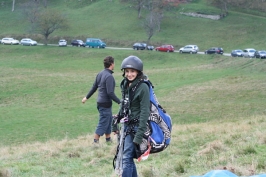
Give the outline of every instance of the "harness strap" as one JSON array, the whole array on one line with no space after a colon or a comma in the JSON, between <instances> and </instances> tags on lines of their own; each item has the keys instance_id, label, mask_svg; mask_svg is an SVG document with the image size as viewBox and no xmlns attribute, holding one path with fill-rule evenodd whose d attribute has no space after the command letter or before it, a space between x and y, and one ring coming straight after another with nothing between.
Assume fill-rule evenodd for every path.
<instances>
[{"instance_id":1,"label":"harness strap","mask_svg":"<svg viewBox=\"0 0 266 177\"><path fill-rule=\"evenodd\" d=\"M141 84L142 83L144 82L143 79L140 79L132 89L130 90L129 95L129 101L131 102L133 99L135 95L135 92L137 89Z\"/></svg>"},{"instance_id":2,"label":"harness strap","mask_svg":"<svg viewBox=\"0 0 266 177\"><path fill-rule=\"evenodd\" d=\"M132 134L135 135L136 133L135 129L134 128L137 123L139 123L139 119L137 118L133 118L135 119L130 120L128 124L126 125L128 126L126 131L126 135Z\"/></svg>"}]
</instances>

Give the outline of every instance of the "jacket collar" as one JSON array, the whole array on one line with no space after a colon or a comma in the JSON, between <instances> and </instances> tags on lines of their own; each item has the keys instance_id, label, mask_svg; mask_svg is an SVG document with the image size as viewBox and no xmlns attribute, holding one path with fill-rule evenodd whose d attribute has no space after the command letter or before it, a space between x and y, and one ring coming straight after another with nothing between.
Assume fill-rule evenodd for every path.
<instances>
[{"instance_id":1,"label":"jacket collar","mask_svg":"<svg viewBox=\"0 0 266 177\"><path fill-rule=\"evenodd\" d=\"M113 71L107 68L105 68L105 70L112 74L115 73Z\"/></svg>"}]
</instances>

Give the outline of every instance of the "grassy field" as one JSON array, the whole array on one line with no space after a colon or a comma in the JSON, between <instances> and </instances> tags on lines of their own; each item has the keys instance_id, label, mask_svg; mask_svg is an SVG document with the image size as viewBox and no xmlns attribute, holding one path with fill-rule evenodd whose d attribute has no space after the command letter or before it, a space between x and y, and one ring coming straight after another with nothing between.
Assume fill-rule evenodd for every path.
<instances>
[{"instance_id":1,"label":"grassy field","mask_svg":"<svg viewBox=\"0 0 266 177\"><path fill-rule=\"evenodd\" d=\"M122 78L120 68L121 60L130 55L137 55L143 60L146 73L155 86L155 90L160 102L171 116L174 125L171 146L162 153L151 155L148 160L137 164L140 177L178 176L182 177L203 174L212 169L222 169L226 168L238 175L245 176L265 172L266 166L265 156L266 152L265 117L265 83L266 60L227 57L218 55L195 55L149 51L118 50L69 47L62 48L49 46L48 47L40 46L33 47L0 45L0 76L0 123L0 176L77 176L115 176L112 167L112 159L116 144L108 145L102 140L99 147L93 147L92 142L92 135L97 124L96 95L82 105L81 100L86 94L93 82L96 74L103 68L102 61L105 56L110 55L115 57L116 67L114 73L116 81L116 93L120 96L119 83ZM114 114L119 108L115 104L113 108Z\"/></svg>"}]
</instances>

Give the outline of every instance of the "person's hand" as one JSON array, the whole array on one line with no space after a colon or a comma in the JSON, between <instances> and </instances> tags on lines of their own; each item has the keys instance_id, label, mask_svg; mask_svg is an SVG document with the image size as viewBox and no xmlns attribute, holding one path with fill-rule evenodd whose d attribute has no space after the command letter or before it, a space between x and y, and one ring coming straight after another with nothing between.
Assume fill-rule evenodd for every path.
<instances>
[{"instance_id":1,"label":"person's hand","mask_svg":"<svg viewBox=\"0 0 266 177\"><path fill-rule=\"evenodd\" d=\"M85 96L82 100L83 105L86 101L87 99Z\"/></svg>"}]
</instances>

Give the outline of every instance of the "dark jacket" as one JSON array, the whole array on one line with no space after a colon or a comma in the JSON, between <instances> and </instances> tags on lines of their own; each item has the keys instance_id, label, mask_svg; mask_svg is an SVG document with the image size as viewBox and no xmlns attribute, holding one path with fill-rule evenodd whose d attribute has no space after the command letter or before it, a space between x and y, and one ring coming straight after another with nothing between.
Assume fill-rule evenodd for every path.
<instances>
[{"instance_id":1,"label":"dark jacket","mask_svg":"<svg viewBox=\"0 0 266 177\"><path fill-rule=\"evenodd\" d=\"M120 99L116 96L114 91L115 89L115 81L113 75L112 76L113 71L110 70L106 68L107 69L102 70L96 77L95 81L91 89L88 93L86 97L87 99L91 97L98 88L98 94L97 103L99 106L106 107L111 107L112 105L112 100L119 104L120 104Z\"/></svg>"},{"instance_id":2,"label":"dark jacket","mask_svg":"<svg viewBox=\"0 0 266 177\"><path fill-rule=\"evenodd\" d=\"M150 114L150 104L149 89L147 84L145 83L140 83L139 87L135 90L134 96L130 102L130 108L129 121L135 118L139 119L138 128L138 129L133 140L134 143L140 144L142 141L143 136L145 131L146 131L146 125L148 118ZM131 89L135 87L135 86L139 81L139 79L136 79L128 88L128 84L127 80L123 80L121 83L121 91L124 92L126 98L129 98L129 94ZM121 108L119 114L121 114L122 109Z\"/></svg>"}]
</instances>

